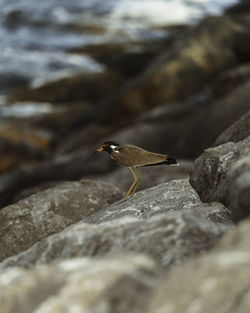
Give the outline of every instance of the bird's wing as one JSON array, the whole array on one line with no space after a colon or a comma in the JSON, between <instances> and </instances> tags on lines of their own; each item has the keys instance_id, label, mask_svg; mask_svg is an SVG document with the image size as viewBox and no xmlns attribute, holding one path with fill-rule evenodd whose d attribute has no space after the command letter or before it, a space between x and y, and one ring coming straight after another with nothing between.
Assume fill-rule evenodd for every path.
<instances>
[{"instance_id":1,"label":"bird's wing","mask_svg":"<svg viewBox=\"0 0 250 313\"><path fill-rule=\"evenodd\" d=\"M127 164L130 164L124 166L141 166L149 164L155 164L166 161L166 155L150 152L146 150L136 146L132 145L124 145L119 148L121 155L126 155L127 157Z\"/></svg>"}]
</instances>

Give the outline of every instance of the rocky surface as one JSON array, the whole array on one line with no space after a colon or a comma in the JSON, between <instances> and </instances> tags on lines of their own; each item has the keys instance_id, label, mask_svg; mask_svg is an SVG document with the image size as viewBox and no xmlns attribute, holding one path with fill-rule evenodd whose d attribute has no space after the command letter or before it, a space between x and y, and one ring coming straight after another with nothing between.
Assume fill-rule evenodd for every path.
<instances>
[{"instance_id":1,"label":"rocky surface","mask_svg":"<svg viewBox=\"0 0 250 313\"><path fill-rule=\"evenodd\" d=\"M163 213L167 213L171 216L175 212L185 211L186 212L192 212L211 221L227 224L231 222L230 212L222 204L214 202L215 203L205 204L201 202L198 195L190 185L188 179L177 179L153 187L136 193L133 198L125 202L120 201L109 206L107 210L101 210L93 214L87 218L87 221L91 223L100 223L113 220L125 216L130 216L146 218Z\"/></svg>"},{"instance_id":2,"label":"rocky surface","mask_svg":"<svg viewBox=\"0 0 250 313\"><path fill-rule=\"evenodd\" d=\"M146 299L152 289L156 283L156 278L157 268L153 261L144 256L121 256L114 259L109 258L100 260L94 260L90 258L74 258L70 260L66 260L49 265L39 266L28 271L16 268L5 270L0 270L0 287L1 313L17 312L22 313L45 312L49 313L76 312L84 312L123 313L127 312L138 313L146 309L147 303Z\"/></svg>"},{"instance_id":3,"label":"rocky surface","mask_svg":"<svg viewBox=\"0 0 250 313\"><path fill-rule=\"evenodd\" d=\"M62 230L69 225L86 217L103 208L121 197L119 190L113 186L105 183L86 180L76 182L67 182L39 193L33 195L5 208L0 211L1 236L0 251L0 259L2 260L7 257L27 249L38 241L52 234Z\"/></svg>"},{"instance_id":4,"label":"rocky surface","mask_svg":"<svg viewBox=\"0 0 250 313\"><path fill-rule=\"evenodd\" d=\"M236 143L231 142L212 148L205 150L203 154L199 158L195 160L194 166L190 178L190 182L199 195L203 202L208 202L217 201L222 203L227 206L229 205L229 199L228 195L229 189L228 172L231 166L238 160L244 157L249 156L250 152L250 137L243 140Z\"/></svg>"},{"instance_id":5,"label":"rocky surface","mask_svg":"<svg viewBox=\"0 0 250 313\"><path fill-rule=\"evenodd\" d=\"M124 218L94 226L80 222L72 226L60 233L49 237L29 249L18 255L5 260L1 266L30 266L34 264L39 264L72 257L88 256L93 257L97 257L112 255L114 256L121 253L143 253L148 255L155 259L159 265L166 267L181 262L186 258L211 248L228 227L218 223L209 222L190 213L175 213L170 216L166 215L158 215L147 220L139 220L135 218Z\"/></svg>"},{"instance_id":6,"label":"rocky surface","mask_svg":"<svg viewBox=\"0 0 250 313\"><path fill-rule=\"evenodd\" d=\"M223 312L230 313L247 313L250 308L249 295L250 279L248 274L250 270L249 231L249 219L234 230L226 234L222 239L216 249L210 253L199 258L194 259L186 264L174 268L165 278L155 291L153 299L147 313L162 313L160 312L175 313L181 312L185 313L192 312L207 313L212 312L219 313Z\"/></svg>"},{"instance_id":7,"label":"rocky surface","mask_svg":"<svg viewBox=\"0 0 250 313\"><path fill-rule=\"evenodd\" d=\"M188 256L198 253L211 247L226 229L230 228L231 220L230 213L223 205L216 203L205 205L201 202L197 194L190 185L187 179L175 180L142 191L135 194L134 198L124 202L120 201L102 209L98 214L97 209L90 211L88 205L81 217L83 221L69 227L63 232L51 236L20 254L12 257L3 262L4 266L15 265L29 266L35 264L50 262L56 259L62 259L78 256L101 256L126 252L146 253L163 266L168 266L173 263L177 263ZM90 223L99 224L90 226Z\"/></svg>"},{"instance_id":8,"label":"rocky surface","mask_svg":"<svg viewBox=\"0 0 250 313\"><path fill-rule=\"evenodd\" d=\"M231 168L229 174L229 204L232 214L232 219L236 222L249 216L250 214L250 155L237 161Z\"/></svg>"}]
</instances>

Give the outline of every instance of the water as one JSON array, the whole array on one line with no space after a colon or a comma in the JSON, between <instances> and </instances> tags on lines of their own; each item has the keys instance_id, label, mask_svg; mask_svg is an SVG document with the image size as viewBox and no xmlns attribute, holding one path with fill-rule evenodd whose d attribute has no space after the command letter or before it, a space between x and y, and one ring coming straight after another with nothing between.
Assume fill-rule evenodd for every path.
<instances>
[{"instance_id":1,"label":"water","mask_svg":"<svg viewBox=\"0 0 250 313\"><path fill-rule=\"evenodd\" d=\"M194 23L205 15L212 14L220 14L224 8L236 2L236 0L133 0L70 0L0 0L0 95L4 95L15 88L28 85L38 86L49 80L54 80L81 71L90 71L99 72L104 70L104 66L96 62L88 56L73 55L67 52L71 48L103 42L120 41L125 43L134 40L147 40L168 35L161 29L161 25L168 25Z\"/></svg>"}]
</instances>

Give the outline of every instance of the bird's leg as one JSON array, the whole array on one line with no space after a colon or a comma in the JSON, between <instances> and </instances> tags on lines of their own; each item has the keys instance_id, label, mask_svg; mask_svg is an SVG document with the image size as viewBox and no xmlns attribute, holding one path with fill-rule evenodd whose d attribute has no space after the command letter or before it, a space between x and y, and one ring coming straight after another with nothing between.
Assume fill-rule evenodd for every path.
<instances>
[{"instance_id":1,"label":"bird's leg","mask_svg":"<svg viewBox=\"0 0 250 313\"><path fill-rule=\"evenodd\" d=\"M132 198L134 196L135 192L140 184L140 183L142 179L142 178L139 168L136 167L136 171L138 175L136 183L134 187L134 189L132 193Z\"/></svg>"},{"instance_id":2,"label":"bird's leg","mask_svg":"<svg viewBox=\"0 0 250 313\"><path fill-rule=\"evenodd\" d=\"M130 187L126 195L123 200L124 201L126 201L131 192L135 186L137 182L138 179L133 170L130 166L129 168L133 175L134 179L134 181Z\"/></svg>"}]
</instances>

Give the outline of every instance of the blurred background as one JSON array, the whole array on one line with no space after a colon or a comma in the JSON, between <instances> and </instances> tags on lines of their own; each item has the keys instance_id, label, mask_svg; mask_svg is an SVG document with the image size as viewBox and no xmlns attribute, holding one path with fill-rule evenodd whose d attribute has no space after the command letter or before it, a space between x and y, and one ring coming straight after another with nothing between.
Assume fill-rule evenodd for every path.
<instances>
[{"instance_id":1,"label":"blurred background","mask_svg":"<svg viewBox=\"0 0 250 313\"><path fill-rule=\"evenodd\" d=\"M117 168L106 154L92 154L105 140L114 140L121 144L127 143L135 144L156 152L170 154L182 161L180 169L145 169L147 178L142 188L174 178L187 176L194 160L206 148L215 144L221 144L223 140L216 141L222 132L250 109L249 99L250 59L250 5L248 1L241 0L115 0L42 0L0 0L0 207L4 206L37 191L53 185L59 181L79 179L83 177L110 181L125 191L130 182L123 173L124 169Z\"/></svg>"}]
</instances>

